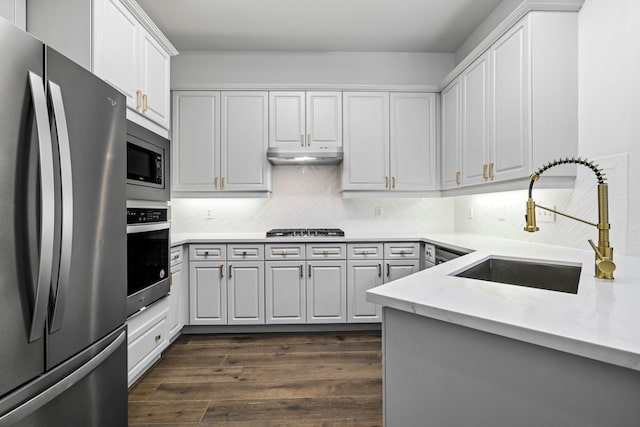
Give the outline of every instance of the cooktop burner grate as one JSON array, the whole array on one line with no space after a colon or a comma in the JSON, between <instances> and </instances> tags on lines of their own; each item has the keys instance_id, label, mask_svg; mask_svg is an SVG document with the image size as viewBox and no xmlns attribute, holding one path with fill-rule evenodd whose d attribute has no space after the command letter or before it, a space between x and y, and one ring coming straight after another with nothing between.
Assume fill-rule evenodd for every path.
<instances>
[{"instance_id":1,"label":"cooktop burner grate","mask_svg":"<svg viewBox=\"0 0 640 427\"><path fill-rule=\"evenodd\" d=\"M343 230L336 228L310 228L304 229L300 228L292 229L273 229L266 232L266 237L343 237L345 234Z\"/></svg>"}]
</instances>

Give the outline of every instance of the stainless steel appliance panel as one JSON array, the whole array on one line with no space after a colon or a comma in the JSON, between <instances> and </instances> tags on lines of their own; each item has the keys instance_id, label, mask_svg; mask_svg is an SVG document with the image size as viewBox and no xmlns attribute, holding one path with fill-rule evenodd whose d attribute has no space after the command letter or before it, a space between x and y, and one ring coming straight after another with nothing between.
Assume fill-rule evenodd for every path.
<instances>
[{"instance_id":1,"label":"stainless steel appliance panel","mask_svg":"<svg viewBox=\"0 0 640 427\"><path fill-rule=\"evenodd\" d=\"M0 49L2 56L0 63L0 99L4 100L0 113L0 214L2 224L0 231L0 336L2 340L0 347L0 397L25 382L40 374L44 369L44 338L39 338L30 343L30 334L36 285L39 243L34 220L38 215L35 200L40 196L30 175L37 174L35 170L38 166L38 143L36 133L33 102L28 74L29 70L42 78L44 71L44 47L40 42L7 23L0 22ZM43 322L38 328L44 332Z\"/></svg>"},{"instance_id":2,"label":"stainless steel appliance panel","mask_svg":"<svg viewBox=\"0 0 640 427\"><path fill-rule=\"evenodd\" d=\"M126 253L125 126L126 101L122 94L78 65L48 47L46 51L48 80L60 87L69 136L70 172L64 168L64 142L59 142L62 181L69 172L72 185L72 201L67 200L64 193L67 183L63 182L62 205L62 240L60 256L61 264L57 289L52 292L56 300L50 323L50 334L47 349L47 367L53 367L106 335L126 321ZM72 213L72 222L65 230L65 220L69 220Z\"/></svg>"},{"instance_id":3,"label":"stainless steel appliance panel","mask_svg":"<svg viewBox=\"0 0 640 427\"><path fill-rule=\"evenodd\" d=\"M147 150L161 155L161 183L128 179L126 189L127 195L127 199L132 200L159 201L170 201L170 144L168 140L148 130L129 120L126 122L127 144L138 145L142 150L136 154L140 155ZM133 175L140 175L139 169L141 165L136 165L132 160L131 166ZM127 168L127 177L130 171Z\"/></svg>"}]
</instances>

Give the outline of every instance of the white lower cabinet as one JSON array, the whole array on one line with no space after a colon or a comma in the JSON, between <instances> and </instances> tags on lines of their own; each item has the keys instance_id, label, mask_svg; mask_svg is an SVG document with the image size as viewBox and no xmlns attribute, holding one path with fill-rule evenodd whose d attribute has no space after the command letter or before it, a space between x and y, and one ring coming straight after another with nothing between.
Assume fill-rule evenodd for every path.
<instances>
[{"instance_id":1,"label":"white lower cabinet","mask_svg":"<svg viewBox=\"0 0 640 427\"><path fill-rule=\"evenodd\" d=\"M385 260L386 273L384 279L384 284L392 281L409 275L415 273L419 271L419 259L409 259L407 260Z\"/></svg>"},{"instance_id":2,"label":"white lower cabinet","mask_svg":"<svg viewBox=\"0 0 640 427\"><path fill-rule=\"evenodd\" d=\"M190 290L190 325L222 325L227 324L227 288L225 276L225 271L226 263L223 261L198 261L194 262L190 262L189 274Z\"/></svg>"},{"instance_id":3,"label":"white lower cabinet","mask_svg":"<svg viewBox=\"0 0 640 427\"><path fill-rule=\"evenodd\" d=\"M366 298L366 292L370 289L383 284L383 259L373 260L352 260L348 261L347 269L348 273L347 281L348 297L348 307L347 311L349 323L356 323L381 322L381 306L367 301Z\"/></svg>"},{"instance_id":4,"label":"white lower cabinet","mask_svg":"<svg viewBox=\"0 0 640 427\"><path fill-rule=\"evenodd\" d=\"M281 324L306 323L306 298L305 261L293 260L291 261L266 261L265 266L266 277L265 284L265 302L266 324Z\"/></svg>"},{"instance_id":5,"label":"white lower cabinet","mask_svg":"<svg viewBox=\"0 0 640 427\"><path fill-rule=\"evenodd\" d=\"M314 261L307 261L307 323L346 323L347 317L346 261Z\"/></svg>"},{"instance_id":6,"label":"white lower cabinet","mask_svg":"<svg viewBox=\"0 0 640 427\"><path fill-rule=\"evenodd\" d=\"M128 385L130 386L142 376L160 357L161 353L169 344L169 324L168 317L170 309L168 298L163 298L150 306L146 309L133 315L127 320L128 336L128 352L127 357L128 379Z\"/></svg>"},{"instance_id":7,"label":"white lower cabinet","mask_svg":"<svg viewBox=\"0 0 640 427\"><path fill-rule=\"evenodd\" d=\"M228 315L228 324L261 324L265 322L264 310L265 296L264 261L257 261L255 262L239 262L228 265L227 289Z\"/></svg>"},{"instance_id":8,"label":"white lower cabinet","mask_svg":"<svg viewBox=\"0 0 640 427\"><path fill-rule=\"evenodd\" d=\"M168 323L169 327L169 338L171 342L177 337L185 324L188 324L188 299L189 291L183 267L183 246L179 246L171 249L170 257L171 273L171 285L170 292L167 298L169 305Z\"/></svg>"}]
</instances>

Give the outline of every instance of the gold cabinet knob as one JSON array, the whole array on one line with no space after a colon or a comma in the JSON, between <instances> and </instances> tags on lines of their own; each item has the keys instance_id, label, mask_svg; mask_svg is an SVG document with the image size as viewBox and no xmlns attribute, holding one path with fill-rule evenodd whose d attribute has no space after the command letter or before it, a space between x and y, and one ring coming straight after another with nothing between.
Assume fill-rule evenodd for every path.
<instances>
[{"instance_id":1,"label":"gold cabinet knob","mask_svg":"<svg viewBox=\"0 0 640 427\"><path fill-rule=\"evenodd\" d=\"M324 251L324 255L327 256L328 256L329 252L329 251L325 249Z\"/></svg>"},{"instance_id":2,"label":"gold cabinet knob","mask_svg":"<svg viewBox=\"0 0 640 427\"><path fill-rule=\"evenodd\" d=\"M243 257L246 257L247 256L247 252L245 251L243 251L242 254Z\"/></svg>"}]
</instances>

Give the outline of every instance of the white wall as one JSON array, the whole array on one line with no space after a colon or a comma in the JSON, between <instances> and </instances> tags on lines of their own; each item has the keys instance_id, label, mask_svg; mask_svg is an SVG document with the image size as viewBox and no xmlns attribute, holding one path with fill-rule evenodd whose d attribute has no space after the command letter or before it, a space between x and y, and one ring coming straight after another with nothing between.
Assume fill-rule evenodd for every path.
<instances>
[{"instance_id":1,"label":"white wall","mask_svg":"<svg viewBox=\"0 0 640 427\"><path fill-rule=\"evenodd\" d=\"M353 52L224 52L184 51L171 60L171 89L207 88L220 84L228 84L275 85L279 84L318 85L438 85L444 77L453 67L454 54L444 53Z\"/></svg>"},{"instance_id":2,"label":"white wall","mask_svg":"<svg viewBox=\"0 0 640 427\"><path fill-rule=\"evenodd\" d=\"M610 187L610 201L611 242L616 252L640 256L640 191L635 183L640 182L640 77L640 3L636 0L587 0L579 14L579 155L596 161L606 168ZM456 198L456 231L475 232L588 249L587 238L597 239L596 229L560 217L555 224L539 223L541 231L533 234L523 233L526 192L521 192ZM595 222L597 218L595 180L587 168L581 168L574 190L534 190L534 199L556 205L558 209ZM469 218L469 209L473 210L473 219Z\"/></svg>"},{"instance_id":3,"label":"white wall","mask_svg":"<svg viewBox=\"0 0 640 427\"><path fill-rule=\"evenodd\" d=\"M454 199L380 199L343 199L340 192L341 182L341 168L337 166L275 166L273 170L273 193L271 199L172 199L172 231L177 233L188 232L264 232L272 228L340 227L348 233L366 232L381 233L445 232L454 230ZM375 207L382 208L382 217L375 217ZM209 210L212 216L207 218Z\"/></svg>"}]
</instances>

